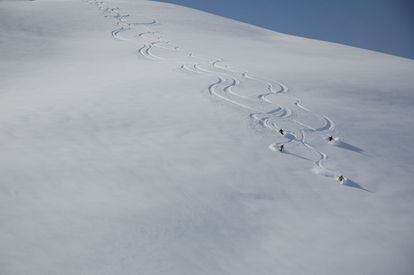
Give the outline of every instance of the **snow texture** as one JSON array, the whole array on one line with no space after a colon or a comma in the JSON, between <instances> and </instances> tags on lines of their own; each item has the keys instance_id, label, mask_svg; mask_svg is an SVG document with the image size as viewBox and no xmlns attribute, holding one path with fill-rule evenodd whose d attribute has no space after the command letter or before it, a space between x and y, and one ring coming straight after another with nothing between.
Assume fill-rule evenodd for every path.
<instances>
[{"instance_id":1,"label":"snow texture","mask_svg":"<svg viewBox=\"0 0 414 275\"><path fill-rule=\"evenodd\" d=\"M0 224L0 274L413 274L414 230L413 140L414 136L414 61L370 51L282 34L179 6L151 1L118 0L39 0L35 1L0 1Z\"/></svg>"}]
</instances>

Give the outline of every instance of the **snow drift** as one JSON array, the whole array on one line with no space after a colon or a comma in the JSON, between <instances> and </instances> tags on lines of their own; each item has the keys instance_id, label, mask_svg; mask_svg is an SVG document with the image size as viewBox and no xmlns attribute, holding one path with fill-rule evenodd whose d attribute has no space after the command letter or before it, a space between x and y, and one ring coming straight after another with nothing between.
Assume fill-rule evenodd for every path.
<instances>
[{"instance_id":1,"label":"snow drift","mask_svg":"<svg viewBox=\"0 0 414 275\"><path fill-rule=\"evenodd\" d=\"M414 228L413 145L414 61L346 46L285 35L198 11L164 3L143 1L61 1L0 1L0 82L0 205L0 274L355 274L411 274L414 269L410 259L414 249L412 234Z\"/></svg>"}]
</instances>

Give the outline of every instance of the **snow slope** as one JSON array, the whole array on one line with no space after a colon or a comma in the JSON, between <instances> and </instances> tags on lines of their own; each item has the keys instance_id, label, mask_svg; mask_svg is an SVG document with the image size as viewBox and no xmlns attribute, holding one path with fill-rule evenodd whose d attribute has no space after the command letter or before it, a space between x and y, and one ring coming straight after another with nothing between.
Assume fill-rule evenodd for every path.
<instances>
[{"instance_id":1,"label":"snow slope","mask_svg":"<svg viewBox=\"0 0 414 275\"><path fill-rule=\"evenodd\" d=\"M89 1L75 0L38 0L34 1L0 1L0 274L413 274L414 268L411 258L414 251L414 197L413 174L414 61L350 47L285 35L209 14L165 3L128 0ZM336 180L340 174L348 178L342 185ZM279 144L285 144L285 151L278 152Z\"/></svg>"}]
</instances>

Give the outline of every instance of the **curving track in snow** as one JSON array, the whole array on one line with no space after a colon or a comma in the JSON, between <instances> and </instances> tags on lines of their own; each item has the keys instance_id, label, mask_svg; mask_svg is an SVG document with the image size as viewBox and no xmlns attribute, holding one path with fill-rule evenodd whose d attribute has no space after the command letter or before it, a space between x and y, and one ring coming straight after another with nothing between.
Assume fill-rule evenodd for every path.
<instances>
[{"instance_id":1,"label":"curving track in snow","mask_svg":"<svg viewBox=\"0 0 414 275\"><path fill-rule=\"evenodd\" d=\"M209 94L223 101L231 104L249 113L249 117L255 128L260 128L272 133L276 141L268 146L271 151L279 152L279 146L284 144L286 154L291 155L300 159L313 162L312 171L317 174L337 179L341 174L339 170L328 168L324 165L330 158L307 139L308 135L315 135L329 144L327 138L336 132L336 124L328 117L317 113L305 107L300 98L290 95L288 87L279 81L265 79L259 76L254 76L246 71L239 71L232 68L220 58L212 58L201 56L185 50L168 40L163 39L163 34L151 28L159 24L158 18L140 22L132 22L130 14L117 7L107 7L103 1L87 0L86 2L95 5L106 17L114 20L116 27L112 32L112 37L117 40L133 43L140 45L137 53L146 59L178 64L178 68L183 72L203 74L215 77L216 81L207 87ZM299 117L314 117L320 125L313 126ZM289 149L294 146L299 149L297 154ZM283 135L279 132L283 129Z\"/></svg>"}]
</instances>

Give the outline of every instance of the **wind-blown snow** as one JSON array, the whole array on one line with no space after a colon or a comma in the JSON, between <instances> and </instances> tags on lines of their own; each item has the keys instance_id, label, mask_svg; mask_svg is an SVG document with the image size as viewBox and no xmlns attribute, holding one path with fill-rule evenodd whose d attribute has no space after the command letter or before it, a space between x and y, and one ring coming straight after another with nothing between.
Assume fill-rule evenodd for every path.
<instances>
[{"instance_id":1,"label":"wind-blown snow","mask_svg":"<svg viewBox=\"0 0 414 275\"><path fill-rule=\"evenodd\" d=\"M33 1L0 1L0 223L0 274L412 274L414 268L411 259L414 248L414 198L413 173L414 61L350 47L280 34L224 18L169 4L144 1L68 1L37 0ZM337 182L340 175L346 176L345 182Z\"/></svg>"}]
</instances>

